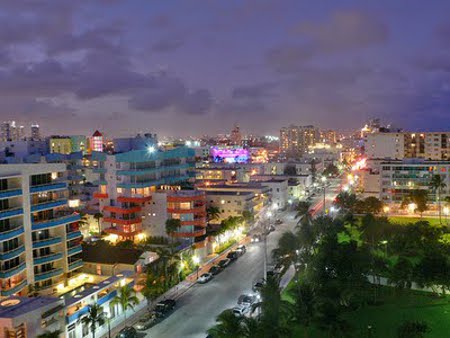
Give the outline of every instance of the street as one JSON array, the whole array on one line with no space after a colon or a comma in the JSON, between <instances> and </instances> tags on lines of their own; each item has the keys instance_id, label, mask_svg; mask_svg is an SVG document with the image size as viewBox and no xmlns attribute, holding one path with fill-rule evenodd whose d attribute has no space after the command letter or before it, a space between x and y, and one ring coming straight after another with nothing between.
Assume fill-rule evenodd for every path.
<instances>
[{"instance_id":1,"label":"street","mask_svg":"<svg viewBox=\"0 0 450 338\"><path fill-rule=\"evenodd\" d=\"M224 310L235 306L238 298L242 293L251 292L252 283L263 277L263 264L264 246L261 242L256 244L248 244L246 253L207 284L193 286L179 298L176 310L166 319L147 331L147 337L170 338L206 338L206 330L215 324L215 318ZM267 242L269 265L271 260L271 252L277 245L279 238L284 231L293 230L297 222L294 218L295 212L283 212L274 217L282 220L283 224L276 226L276 230L268 236ZM317 193L312 202L316 215L323 206L323 197L322 193ZM326 190L326 198L327 208L330 206L339 185L334 185Z\"/></svg>"}]
</instances>

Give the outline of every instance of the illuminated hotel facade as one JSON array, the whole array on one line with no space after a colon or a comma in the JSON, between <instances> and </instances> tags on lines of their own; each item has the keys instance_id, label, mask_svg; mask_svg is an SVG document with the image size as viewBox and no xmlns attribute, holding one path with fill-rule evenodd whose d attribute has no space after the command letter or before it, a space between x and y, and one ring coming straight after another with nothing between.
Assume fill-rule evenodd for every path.
<instances>
[{"instance_id":1,"label":"illuminated hotel facade","mask_svg":"<svg viewBox=\"0 0 450 338\"><path fill-rule=\"evenodd\" d=\"M94 170L99 174L99 191L93 195L99 199L99 207L104 216L102 220L102 229L111 234L118 236L118 239L137 239L144 233L163 235L160 230L151 229L150 216L156 212L152 210L152 195L163 189L173 188L190 179L195 165L195 153L193 149L183 147L161 152L152 146L147 149L136 150L110 155L103 153L93 153L93 160L98 164ZM192 228L188 231L195 232L196 228Z\"/></svg>"},{"instance_id":2,"label":"illuminated hotel facade","mask_svg":"<svg viewBox=\"0 0 450 338\"><path fill-rule=\"evenodd\" d=\"M0 166L0 296L5 297L13 295L24 295L28 293L29 286L33 286L35 291L45 294L54 292L55 287L76 274L83 265L81 256L82 249L81 244L82 235L78 228L78 223L80 215L72 213L67 206L68 201L67 196L68 191L67 184L63 179L66 168L64 164L9 164Z\"/></svg>"}]
</instances>

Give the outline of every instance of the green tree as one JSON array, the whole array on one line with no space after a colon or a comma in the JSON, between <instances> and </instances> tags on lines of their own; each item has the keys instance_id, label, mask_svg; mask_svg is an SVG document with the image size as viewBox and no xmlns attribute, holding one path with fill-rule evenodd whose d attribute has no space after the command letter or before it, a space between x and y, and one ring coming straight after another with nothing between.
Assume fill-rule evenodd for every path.
<instances>
[{"instance_id":1,"label":"green tree","mask_svg":"<svg viewBox=\"0 0 450 338\"><path fill-rule=\"evenodd\" d=\"M82 322L86 325L90 325L90 330L92 333L92 337L95 338L95 334L97 327L101 326L103 325L105 321L104 314L101 307L97 304L92 304L94 305L89 305L88 310L88 312L86 316L82 318Z\"/></svg>"},{"instance_id":2,"label":"green tree","mask_svg":"<svg viewBox=\"0 0 450 338\"><path fill-rule=\"evenodd\" d=\"M340 209L344 212L352 212L354 209L357 202L357 198L355 194L349 192L343 191L337 195L337 196L334 203L336 207Z\"/></svg>"},{"instance_id":3,"label":"green tree","mask_svg":"<svg viewBox=\"0 0 450 338\"><path fill-rule=\"evenodd\" d=\"M296 213L295 218L300 218L299 225L300 223L305 224L310 223L312 219L312 214L310 210L311 205L312 204L306 201L301 201L295 206L295 209Z\"/></svg>"},{"instance_id":4,"label":"green tree","mask_svg":"<svg viewBox=\"0 0 450 338\"><path fill-rule=\"evenodd\" d=\"M118 294L111 302L112 305L120 305L124 314L125 320L126 323L126 311L129 309L134 309L135 306L139 304L139 300L136 295L136 293L133 288L129 285L125 285L118 290Z\"/></svg>"},{"instance_id":5,"label":"green tree","mask_svg":"<svg viewBox=\"0 0 450 338\"><path fill-rule=\"evenodd\" d=\"M208 221L218 220L220 217L221 212L219 208L214 206L209 206L206 211L207 213L207 217Z\"/></svg>"},{"instance_id":6,"label":"green tree","mask_svg":"<svg viewBox=\"0 0 450 338\"><path fill-rule=\"evenodd\" d=\"M146 277L145 282L141 284L143 287L142 292L143 296L147 299L148 305L148 307L150 307L152 302L158 297L162 294L164 293L164 282L161 277L156 277L154 273L152 271L148 271Z\"/></svg>"},{"instance_id":7,"label":"green tree","mask_svg":"<svg viewBox=\"0 0 450 338\"><path fill-rule=\"evenodd\" d=\"M220 314L216 319L217 324L208 330L208 334L215 338L229 338L231 337L236 338L240 338L244 337L245 329L243 325L243 317L239 317L235 316L231 309L227 309Z\"/></svg>"},{"instance_id":8,"label":"green tree","mask_svg":"<svg viewBox=\"0 0 450 338\"><path fill-rule=\"evenodd\" d=\"M100 212L98 212L93 215L93 218L97 220L98 229L98 233L102 233L101 232L100 220L105 216Z\"/></svg>"},{"instance_id":9,"label":"green tree","mask_svg":"<svg viewBox=\"0 0 450 338\"><path fill-rule=\"evenodd\" d=\"M433 175L431 180L430 183L430 187L436 194L436 198L438 202L439 214L439 218L441 225L442 223L442 206L441 204L442 190L446 188L447 184L446 185L445 180L441 175L437 174L434 174L436 175Z\"/></svg>"},{"instance_id":10,"label":"green tree","mask_svg":"<svg viewBox=\"0 0 450 338\"><path fill-rule=\"evenodd\" d=\"M331 163L330 164L329 163L325 169L324 168L323 175L326 176L338 176L339 174L339 170L335 164Z\"/></svg>"},{"instance_id":11,"label":"green tree","mask_svg":"<svg viewBox=\"0 0 450 338\"><path fill-rule=\"evenodd\" d=\"M314 292L313 287L309 284L305 283L301 283L295 288L290 289L289 292L290 295L294 301L294 303L292 306L292 317L291 319L294 325L301 324L304 328L304 337L308 338L309 329L312 324L316 314L315 301L316 301Z\"/></svg>"},{"instance_id":12,"label":"green tree","mask_svg":"<svg viewBox=\"0 0 450 338\"><path fill-rule=\"evenodd\" d=\"M415 204L415 211L419 212L421 217L422 217L424 211L428 210L427 199L428 201L428 191L423 189L415 189L417 190L413 190L402 200L401 207L404 208L411 204Z\"/></svg>"},{"instance_id":13,"label":"green tree","mask_svg":"<svg viewBox=\"0 0 450 338\"><path fill-rule=\"evenodd\" d=\"M378 198L373 196L366 197L363 201L364 208L367 213L375 214L379 214L382 211L383 207L383 202L379 199Z\"/></svg>"},{"instance_id":14,"label":"green tree","mask_svg":"<svg viewBox=\"0 0 450 338\"><path fill-rule=\"evenodd\" d=\"M242 213L242 216L244 220L247 224L254 221L254 216L253 212L252 212L248 210L244 210Z\"/></svg>"},{"instance_id":15,"label":"green tree","mask_svg":"<svg viewBox=\"0 0 450 338\"><path fill-rule=\"evenodd\" d=\"M37 338L59 338L62 332L61 330L57 330L53 331L47 331L42 334L38 335Z\"/></svg>"},{"instance_id":16,"label":"green tree","mask_svg":"<svg viewBox=\"0 0 450 338\"><path fill-rule=\"evenodd\" d=\"M181 221L180 219L176 219L170 218L171 219L167 219L165 224L166 232L170 237L171 239L171 244L170 246L173 253L173 249L174 243L173 244L174 237L174 233L178 231L181 227Z\"/></svg>"},{"instance_id":17,"label":"green tree","mask_svg":"<svg viewBox=\"0 0 450 338\"><path fill-rule=\"evenodd\" d=\"M397 337L400 338L420 338L425 337L425 335L431 331L428 324L424 321L414 320L405 320L399 327L397 331Z\"/></svg>"},{"instance_id":18,"label":"green tree","mask_svg":"<svg viewBox=\"0 0 450 338\"><path fill-rule=\"evenodd\" d=\"M280 263L287 269L289 268L291 264L295 264L297 261L297 255L299 248L299 240L297 236L293 233L289 231L285 231L278 240L278 244L277 248L272 251L272 255L277 262Z\"/></svg>"}]
</instances>

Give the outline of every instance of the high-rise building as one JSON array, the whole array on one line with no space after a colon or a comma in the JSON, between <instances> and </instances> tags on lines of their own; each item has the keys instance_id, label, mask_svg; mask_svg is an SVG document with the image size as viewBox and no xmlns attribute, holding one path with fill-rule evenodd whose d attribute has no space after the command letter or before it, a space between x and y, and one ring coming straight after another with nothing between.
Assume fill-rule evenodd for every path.
<instances>
[{"instance_id":1,"label":"high-rise building","mask_svg":"<svg viewBox=\"0 0 450 338\"><path fill-rule=\"evenodd\" d=\"M308 149L308 147L313 145L319 141L319 132L317 128L311 125L305 126L300 126L290 125L289 127L285 127L281 128L280 133L280 151L288 156L301 157Z\"/></svg>"},{"instance_id":2,"label":"high-rise building","mask_svg":"<svg viewBox=\"0 0 450 338\"><path fill-rule=\"evenodd\" d=\"M96 130L90 139L90 147L91 151L102 152L103 150L103 135L97 130Z\"/></svg>"},{"instance_id":3,"label":"high-rise building","mask_svg":"<svg viewBox=\"0 0 450 338\"><path fill-rule=\"evenodd\" d=\"M31 132L30 136L32 141L37 141L41 140L40 128L38 124L32 124L31 127Z\"/></svg>"},{"instance_id":4,"label":"high-rise building","mask_svg":"<svg viewBox=\"0 0 450 338\"><path fill-rule=\"evenodd\" d=\"M103 231L116 235L121 239L133 239L144 231L151 235L154 233L148 216L150 212L148 202L152 200L152 194L160 188L180 184L190 179L190 172L194 170L195 158L195 150L185 147L164 151L158 151L153 145L147 149L135 150L122 153L109 154L98 152L92 153L92 159L98 164L94 171L99 173L99 191L93 195L100 200L99 205L100 210L104 215L102 222Z\"/></svg>"},{"instance_id":5,"label":"high-rise building","mask_svg":"<svg viewBox=\"0 0 450 338\"><path fill-rule=\"evenodd\" d=\"M236 145L241 146L242 144L242 136L240 130L240 128L238 124L235 124L230 136L230 140L232 145Z\"/></svg>"},{"instance_id":6,"label":"high-rise building","mask_svg":"<svg viewBox=\"0 0 450 338\"><path fill-rule=\"evenodd\" d=\"M69 154L72 152L72 141L70 136L51 136L49 139L49 147L50 153Z\"/></svg>"},{"instance_id":7,"label":"high-rise building","mask_svg":"<svg viewBox=\"0 0 450 338\"><path fill-rule=\"evenodd\" d=\"M67 206L67 184L59 178L63 176L66 169L64 164L47 164L10 164L0 166L0 296L9 296L15 294L23 295L27 293L27 286L33 286L42 293L51 292L56 285L65 282L77 272L83 265L81 257L81 234L77 227L80 215L72 213Z\"/></svg>"},{"instance_id":8,"label":"high-rise building","mask_svg":"<svg viewBox=\"0 0 450 338\"><path fill-rule=\"evenodd\" d=\"M378 132L368 134L365 146L365 151L369 159L392 159L419 158L431 160L450 160L450 132Z\"/></svg>"},{"instance_id":9,"label":"high-rise building","mask_svg":"<svg viewBox=\"0 0 450 338\"><path fill-rule=\"evenodd\" d=\"M337 135L336 131L332 130L321 130L320 133L320 142L323 143L331 145L336 144L337 140Z\"/></svg>"}]
</instances>

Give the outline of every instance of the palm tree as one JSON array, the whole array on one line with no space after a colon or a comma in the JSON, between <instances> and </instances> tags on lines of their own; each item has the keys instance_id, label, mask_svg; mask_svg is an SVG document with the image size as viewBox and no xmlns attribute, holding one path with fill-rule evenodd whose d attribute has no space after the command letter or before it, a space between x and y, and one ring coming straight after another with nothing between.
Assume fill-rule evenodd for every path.
<instances>
[{"instance_id":1,"label":"palm tree","mask_svg":"<svg viewBox=\"0 0 450 338\"><path fill-rule=\"evenodd\" d=\"M218 220L220 217L221 212L219 208L214 206L211 206L207 208L206 213L207 211L207 216L208 222L214 220Z\"/></svg>"},{"instance_id":2,"label":"palm tree","mask_svg":"<svg viewBox=\"0 0 450 338\"><path fill-rule=\"evenodd\" d=\"M125 319L125 323L126 321L126 311L129 309L134 309L135 306L139 304L139 300L136 295L136 293L133 288L129 285L125 285L118 290L119 291L117 296L110 302L114 306L118 304L120 305L124 313Z\"/></svg>"},{"instance_id":3,"label":"palm tree","mask_svg":"<svg viewBox=\"0 0 450 338\"><path fill-rule=\"evenodd\" d=\"M281 236L278 242L278 247L272 251L272 255L277 262L282 264L286 269L290 267L291 264L295 264L297 260L297 256L299 248L299 240L297 236L293 233L289 231L285 231Z\"/></svg>"},{"instance_id":4,"label":"palm tree","mask_svg":"<svg viewBox=\"0 0 450 338\"><path fill-rule=\"evenodd\" d=\"M93 218L97 220L98 228L98 233L101 233L100 220L105 216L100 212L98 212L93 215Z\"/></svg>"},{"instance_id":5,"label":"palm tree","mask_svg":"<svg viewBox=\"0 0 450 338\"><path fill-rule=\"evenodd\" d=\"M291 288L289 294L293 297L294 303L292 306L292 321L296 324L300 323L304 328L304 336L308 338L308 330L313 321L315 317L315 296L314 291L311 285L307 284L302 284L295 288Z\"/></svg>"},{"instance_id":6,"label":"palm tree","mask_svg":"<svg viewBox=\"0 0 450 338\"><path fill-rule=\"evenodd\" d=\"M102 308L97 304L92 304L94 305L89 305L88 312L86 316L82 318L82 322L87 325L90 325L90 329L92 333L92 337L95 338L95 332L97 328L97 326L102 326L105 322L104 313L102 312Z\"/></svg>"},{"instance_id":7,"label":"palm tree","mask_svg":"<svg viewBox=\"0 0 450 338\"><path fill-rule=\"evenodd\" d=\"M236 338L240 338L244 337L245 329L243 325L243 317L239 317L235 316L231 309L227 309L220 314L216 319L217 324L215 326L208 330L208 334L212 335L215 338L227 338L231 337Z\"/></svg>"},{"instance_id":8,"label":"palm tree","mask_svg":"<svg viewBox=\"0 0 450 338\"><path fill-rule=\"evenodd\" d=\"M154 275L151 271L148 271L147 274L145 282L141 284L143 287L142 293L145 298L146 298L148 303L148 307L150 307L152 301L153 301L164 292L164 288L163 281L159 276L159 278Z\"/></svg>"},{"instance_id":9,"label":"palm tree","mask_svg":"<svg viewBox=\"0 0 450 338\"><path fill-rule=\"evenodd\" d=\"M430 187L435 193L436 191L436 197L438 201L439 215L439 219L441 224L442 224L441 213L442 210L441 205L441 198L442 190L446 188L447 185L446 185L445 181L441 175L436 174L432 176L432 178L430 182Z\"/></svg>"},{"instance_id":10,"label":"palm tree","mask_svg":"<svg viewBox=\"0 0 450 338\"><path fill-rule=\"evenodd\" d=\"M47 331L42 334L38 335L37 338L59 338L62 332L61 330L57 330L53 331Z\"/></svg>"},{"instance_id":11,"label":"palm tree","mask_svg":"<svg viewBox=\"0 0 450 338\"><path fill-rule=\"evenodd\" d=\"M180 219L167 219L165 225L166 229L166 233L170 236L171 240L171 249L173 252L173 234L181 227L181 223Z\"/></svg>"},{"instance_id":12,"label":"palm tree","mask_svg":"<svg viewBox=\"0 0 450 338\"><path fill-rule=\"evenodd\" d=\"M296 214L295 218L300 218L300 220L298 224L302 223L305 224L310 223L312 219L312 215L310 211L311 203L310 203L306 201L300 201L296 206L295 208Z\"/></svg>"}]
</instances>

